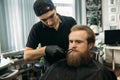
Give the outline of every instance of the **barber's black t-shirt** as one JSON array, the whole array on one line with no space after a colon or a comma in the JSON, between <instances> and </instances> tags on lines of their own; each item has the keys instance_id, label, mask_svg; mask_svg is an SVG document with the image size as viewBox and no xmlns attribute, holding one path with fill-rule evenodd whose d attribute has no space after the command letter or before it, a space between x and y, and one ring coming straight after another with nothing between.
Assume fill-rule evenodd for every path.
<instances>
[{"instance_id":1,"label":"barber's black t-shirt","mask_svg":"<svg viewBox=\"0 0 120 80\"><path fill-rule=\"evenodd\" d=\"M76 24L76 21L71 17L61 16L59 15L60 18L62 22L61 22L57 31L55 29L51 28L48 27L41 22L36 23L32 28L30 32L26 46L29 47L36 49L35 48L39 45L37 44L41 43L41 46L53 45L57 45L66 50L67 48L68 50L68 36L70 32L71 27Z\"/></svg>"}]
</instances>

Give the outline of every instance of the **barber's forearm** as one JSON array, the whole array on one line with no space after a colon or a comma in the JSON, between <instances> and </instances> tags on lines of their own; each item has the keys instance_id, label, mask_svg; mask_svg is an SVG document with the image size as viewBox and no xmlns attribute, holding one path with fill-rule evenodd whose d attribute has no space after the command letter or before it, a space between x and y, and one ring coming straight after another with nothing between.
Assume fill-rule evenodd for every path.
<instances>
[{"instance_id":1,"label":"barber's forearm","mask_svg":"<svg viewBox=\"0 0 120 80\"><path fill-rule=\"evenodd\" d=\"M38 59L43 56L45 56L45 47L42 47L38 49L26 49L24 52L24 60L34 60Z\"/></svg>"}]
</instances>

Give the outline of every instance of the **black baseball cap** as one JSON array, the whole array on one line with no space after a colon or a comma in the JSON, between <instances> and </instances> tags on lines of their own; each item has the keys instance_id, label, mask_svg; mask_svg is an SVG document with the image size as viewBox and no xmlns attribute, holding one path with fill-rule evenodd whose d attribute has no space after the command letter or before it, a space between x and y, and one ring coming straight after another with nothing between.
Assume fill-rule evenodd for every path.
<instances>
[{"instance_id":1,"label":"black baseball cap","mask_svg":"<svg viewBox=\"0 0 120 80\"><path fill-rule=\"evenodd\" d=\"M43 15L43 14L48 12L49 11L54 9L55 7L52 1L50 0L36 0L33 6L35 14L37 15L35 16L39 16Z\"/></svg>"}]
</instances>

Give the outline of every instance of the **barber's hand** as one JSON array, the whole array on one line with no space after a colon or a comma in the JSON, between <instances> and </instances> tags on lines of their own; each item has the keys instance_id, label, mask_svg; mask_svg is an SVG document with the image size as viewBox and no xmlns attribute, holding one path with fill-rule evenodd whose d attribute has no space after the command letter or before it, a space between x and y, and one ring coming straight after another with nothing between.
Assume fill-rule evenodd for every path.
<instances>
[{"instance_id":1,"label":"barber's hand","mask_svg":"<svg viewBox=\"0 0 120 80\"><path fill-rule=\"evenodd\" d=\"M58 46L56 45L52 45L50 46L46 46L46 50L45 48L46 57L45 55L47 61L51 63L55 62L63 58L65 58L66 54L64 50Z\"/></svg>"}]
</instances>

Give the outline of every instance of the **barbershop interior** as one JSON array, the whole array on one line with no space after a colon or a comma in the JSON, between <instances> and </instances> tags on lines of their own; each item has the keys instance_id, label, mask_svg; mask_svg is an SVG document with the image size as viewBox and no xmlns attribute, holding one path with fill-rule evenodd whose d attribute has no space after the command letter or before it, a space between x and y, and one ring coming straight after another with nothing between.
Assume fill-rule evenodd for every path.
<instances>
[{"instance_id":1,"label":"barbershop interior","mask_svg":"<svg viewBox=\"0 0 120 80\"><path fill-rule=\"evenodd\" d=\"M43 67L44 61L43 57L39 58L40 59L32 60L28 61L24 60L24 50L25 50L29 34L33 25L39 21L40 21L39 17L35 14L33 7L34 3L37 0L0 0L0 80L39 80L39 78L43 75L44 75ZM93 31L95 34L95 46L97 49L95 50L94 59L102 64L107 67L114 72L117 78L117 80L120 80L120 0L52 0L53 4L54 2L55 8L57 13L63 16L68 16L72 17L76 20L77 24L86 25L90 27ZM37 48L41 48L41 44L39 43ZM44 21L42 18L40 22ZM98 24L91 24L92 22ZM107 80L109 79L105 79L103 80ZM48 17L51 18L52 16Z\"/></svg>"}]
</instances>

